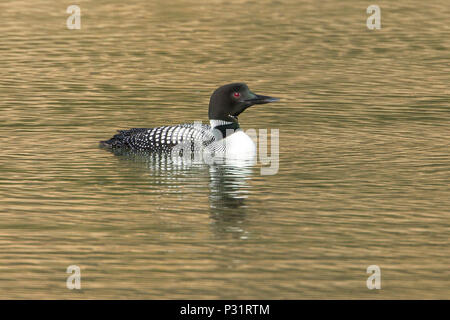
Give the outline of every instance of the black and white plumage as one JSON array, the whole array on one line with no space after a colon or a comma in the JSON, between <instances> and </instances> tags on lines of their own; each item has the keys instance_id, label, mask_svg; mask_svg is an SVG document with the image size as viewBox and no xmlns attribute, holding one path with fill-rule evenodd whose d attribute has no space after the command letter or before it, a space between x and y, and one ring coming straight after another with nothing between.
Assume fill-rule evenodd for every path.
<instances>
[{"instance_id":1,"label":"black and white plumage","mask_svg":"<svg viewBox=\"0 0 450 320\"><path fill-rule=\"evenodd\" d=\"M109 140L100 142L102 146L112 149L124 149L136 151L161 152L171 152L175 149L177 150L200 151L205 150L225 152L229 153L233 148L235 153L251 151L256 151L256 147L250 137L239 128L238 115L252 105L261 104L277 101L279 99L252 93L244 83L233 83L221 87L214 91L210 99L209 112L210 125L204 124L182 124L170 126L163 126L152 128L135 128L127 130L121 130Z\"/></svg>"},{"instance_id":2,"label":"black and white plumage","mask_svg":"<svg viewBox=\"0 0 450 320\"><path fill-rule=\"evenodd\" d=\"M125 148L129 150L147 151L154 152L170 152L174 147L179 146L187 147L191 151L198 151L213 144L217 139L214 135L210 125L202 124L181 124L172 126L164 126L152 128L135 128L128 130L121 130L109 140L102 143L112 148Z\"/></svg>"}]
</instances>

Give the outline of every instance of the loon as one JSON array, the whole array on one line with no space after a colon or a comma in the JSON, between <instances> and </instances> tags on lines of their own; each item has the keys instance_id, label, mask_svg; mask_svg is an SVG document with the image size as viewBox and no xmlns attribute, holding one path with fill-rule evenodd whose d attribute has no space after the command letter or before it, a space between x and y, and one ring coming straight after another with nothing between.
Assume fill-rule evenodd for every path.
<instances>
[{"instance_id":1,"label":"loon","mask_svg":"<svg viewBox=\"0 0 450 320\"><path fill-rule=\"evenodd\" d=\"M122 149L134 151L143 151L163 153L170 153L181 148L188 148L191 152L208 150L217 153L223 153L234 156L244 153L256 153L256 147L253 141L240 127L238 121L238 116L250 106L278 101L278 98L253 94L245 83L232 83L220 87L214 91L210 99L208 116L210 125L192 123L150 128L134 128L127 130L121 130L109 140L100 142L101 146L114 150Z\"/></svg>"}]
</instances>

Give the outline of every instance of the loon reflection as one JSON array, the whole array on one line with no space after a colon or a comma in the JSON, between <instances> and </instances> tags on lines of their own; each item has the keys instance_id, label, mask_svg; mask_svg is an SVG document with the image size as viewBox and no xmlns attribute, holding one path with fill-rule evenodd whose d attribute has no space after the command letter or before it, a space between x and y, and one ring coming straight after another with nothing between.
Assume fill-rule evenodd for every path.
<instances>
[{"instance_id":1,"label":"loon reflection","mask_svg":"<svg viewBox=\"0 0 450 320\"><path fill-rule=\"evenodd\" d=\"M227 233L231 233L236 237L242 238L247 237L248 232L244 229L247 216L246 211L247 207L245 202L250 192L250 186L247 181L252 177L253 167L242 163L238 166L235 162L233 165L227 164L223 164L214 166L210 166L209 170L210 174L210 199L211 217L213 220L213 226L217 235L223 235Z\"/></svg>"},{"instance_id":2,"label":"loon reflection","mask_svg":"<svg viewBox=\"0 0 450 320\"><path fill-rule=\"evenodd\" d=\"M215 158L213 163L193 157L182 157L164 153L152 153L122 150L111 150L121 161L127 161L130 167L130 162L137 168L143 169L152 176L153 182L157 184L165 184L175 187L184 187L195 178L197 184L202 184L209 187L209 201L211 224L214 233L218 238L230 235L235 238L246 238L248 233L245 229L246 213L246 200L250 192L250 186L249 181L252 177L256 161L254 157L234 159L226 158Z\"/></svg>"}]
</instances>

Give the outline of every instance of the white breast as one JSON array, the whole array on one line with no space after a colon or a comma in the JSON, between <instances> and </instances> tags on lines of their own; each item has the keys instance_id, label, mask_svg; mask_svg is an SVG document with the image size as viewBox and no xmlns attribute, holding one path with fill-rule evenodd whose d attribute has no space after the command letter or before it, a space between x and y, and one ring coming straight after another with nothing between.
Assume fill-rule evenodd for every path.
<instances>
[{"instance_id":1,"label":"white breast","mask_svg":"<svg viewBox=\"0 0 450 320\"><path fill-rule=\"evenodd\" d=\"M226 148L226 157L241 157L256 156L256 146L253 140L242 130L238 130L238 131L232 134L226 138L224 140Z\"/></svg>"}]
</instances>

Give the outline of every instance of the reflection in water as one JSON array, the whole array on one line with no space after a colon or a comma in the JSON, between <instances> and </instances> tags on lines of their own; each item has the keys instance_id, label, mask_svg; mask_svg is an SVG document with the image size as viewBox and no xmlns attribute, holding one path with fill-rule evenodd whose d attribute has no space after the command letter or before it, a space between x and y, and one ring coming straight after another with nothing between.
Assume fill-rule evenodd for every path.
<instances>
[{"instance_id":1,"label":"reflection in water","mask_svg":"<svg viewBox=\"0 0 450 320\"><path fill-rule=\"evenodd\" d=\"M246 209L245 201L250 191L250 186L246 181L252 178L253 168L250 163L234 163L232 164L219 164L210 167L210 175L211 179L210 188L210 197L211 217L214 221L214 230L216 234L221 235L227 233L231 233L237 237L244 238L246 233L245 229Z\"/></svg>"},{"instance_id":2,"label":"reflection in water","mask_svg":"<svg viewBox=\"0 0 450 320\"><path fill-rule=\"evenodd\" d=\"M200 157L193 155L189 157L180 157L169 154L165 154L120 150L111 150L120 160L133 163L136 168L142 168L152 176L151 183L168 183L174 187L182 187L193 174L198 178L209 176L210 182L204 181L204 185L209 185L210 191L210 216L213 221L213 233L220 238L232 233L234 238L246 239L245 223L246 212L245 200L250 192L250 185L248 181L252 176L256 160L253 156L246 158L216 158L211 164Z\"/></svg>"}]
</instances>

